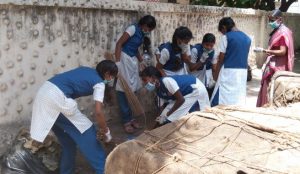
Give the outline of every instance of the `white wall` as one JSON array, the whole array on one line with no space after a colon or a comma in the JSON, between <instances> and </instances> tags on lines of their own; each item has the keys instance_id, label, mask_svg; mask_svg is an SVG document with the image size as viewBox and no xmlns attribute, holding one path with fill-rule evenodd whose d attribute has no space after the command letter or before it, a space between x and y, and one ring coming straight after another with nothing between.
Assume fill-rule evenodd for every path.
<instances>
[{"instance_id":1,"label":"white wall","mask_svg":"<svg viewBox=\"0 0 300 174\"><path fill-rule=\"evenodd\" d=\"M209 31L220 37L217 27L219 20L225 16L231 16L241 30L248 34L252 40L252 48L256 46L266 46L268 40L267 13L250 9L222 8L217 7L189 6L165 3L156 3L137 1L92 0L88 1L52 0L34 0L30 1L10 0L0 0L0 7L0 120L2 124L30 119L32 103L36 93L42 83L55 74L69 70L80 65L95 66L97 62L103 60L105 50L113 51L115 43L125 27L132 23L145 14L153 14L157 20L157 27L151 36L153 47L158 46L161 42L170 41L175 28L181 25L186 25L191 29L195 37L193 43L201 42L202 36ZM88 115L93 115L93 103L90 97L79 99L81 110ZM294 30L300 27L300 16L287 14L288 25ZM107 102L106 115L119 115L115 102ZM153 98L143 97L142 101L146 109L151 111L153 107ZM249 58L251 64L255 64L258 59L251 50ZM295 39L298 49L300 44L300 35L296 34Z\"/></svg>"}]
</instances>

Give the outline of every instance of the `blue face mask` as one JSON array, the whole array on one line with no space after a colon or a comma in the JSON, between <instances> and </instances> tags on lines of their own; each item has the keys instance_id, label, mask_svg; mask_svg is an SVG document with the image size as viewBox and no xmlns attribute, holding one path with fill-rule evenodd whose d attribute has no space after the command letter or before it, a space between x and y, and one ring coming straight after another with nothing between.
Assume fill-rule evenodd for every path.
<instances>
[{"instance_id":1,"label":"blue face mask","mask_svg":"<svg viewBox=\"0 0 300 174\"><path fill-rule=\"evenodd\" d=\"M274 22L269 22L269 26L273 29L275 29L279 27L281 25L276 21L272 21Z\"/></svg>"},{"instance_id":2,"label":"blue face mask","mask_svg":"<svg viewBox=\"0 0 300 174\"><path fill-rule=\"evenodd\" d=\"M148 91L152 91L155 90L155 85L150 82L148 82L145 86L145 87Z\"/></svg>"},{"instance_id":3,"label":"blue face mask","mask_svg":"<svg viewBox=\"0 0 300 174\"><path fill-rule=\"evenodd\" d=\"M142 31L145 36L151 35L150 34L150 32L148 32Z\"/></svg>"},{"instance_id":4,"label":"blue face mask","mask_svg":"<svg viewBox=\"0 0 300 174\"><path fill-rule=\"evenodd\" d=\"M108 84L112 82L114 80L112 79L110 80L103 80L104 85L105 84Z\"/></svg>"}]
</instances>

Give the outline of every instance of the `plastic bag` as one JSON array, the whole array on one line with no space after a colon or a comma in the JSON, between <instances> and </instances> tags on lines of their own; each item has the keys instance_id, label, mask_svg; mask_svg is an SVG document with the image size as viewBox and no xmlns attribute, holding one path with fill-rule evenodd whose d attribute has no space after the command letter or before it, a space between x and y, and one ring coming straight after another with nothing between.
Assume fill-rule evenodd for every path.
<instances>
[{"instance_id":1,"label":"plastic bag","mask_svg":"<svg viewBox=\"0 0 300 174\"><path fill-rule=\"evenodd\" d=\"M8 150L2 157L1 162L2 162L1 169L2 167L1 174L52 174L57 173L59 162L60 146L56 141L53 136L47 136L47 137L44 143L37 143L31 139L28 130L22 129L18 134L12 145Z\"/></svg>"}]
</instances>

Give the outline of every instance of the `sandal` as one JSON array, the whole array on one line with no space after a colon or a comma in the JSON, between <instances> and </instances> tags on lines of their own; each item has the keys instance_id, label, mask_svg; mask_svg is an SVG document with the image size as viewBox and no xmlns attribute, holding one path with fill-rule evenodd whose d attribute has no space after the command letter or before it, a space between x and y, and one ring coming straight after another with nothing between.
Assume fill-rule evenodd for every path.
<instances>
[{"instance_id":1,"label":"sandal","mask_svg":"<svg viewBox=\"0 0 300 174\"><path fill-rule=\"evenodd\" d=\"M134 119L130 121L132 122L131 123L132 127L136 128L137 129L141 129L142 127L138 122L138 121Z\"/></svg>"},{"instance_id":2,"label":"sandal","mask_svg":"<svg viewBox=\"0 0 300 174\"><path fill-rule=\"evenodd\" d=\"M131 133L129 134L134 133L134 129L132 125L131 126L131 122L127 122L129 123L124 124L124 129L126 133Z\"/></svg>"}]
</instances>

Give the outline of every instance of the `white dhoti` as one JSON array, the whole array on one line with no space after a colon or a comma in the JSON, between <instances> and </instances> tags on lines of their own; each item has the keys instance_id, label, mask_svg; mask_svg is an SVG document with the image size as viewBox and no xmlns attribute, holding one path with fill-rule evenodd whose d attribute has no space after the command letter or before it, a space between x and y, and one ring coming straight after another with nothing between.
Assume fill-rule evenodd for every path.
<instances>
[{"instance_id":1,"label":"white dhoti","mask_svg":"<svg viewBox=\"0 0 300 174\"><path fill-rule=\"evenodd\" d=\"M212 95L211 102L212 106L215 106L220 104L229 105L245 105L246 97L246 93L247 73L247 69L228 68L224 68L224 66L223 66L220 71L218 79Z\"/></svg>"},{"instance_id":2,"label":"white dhoti","mask_svg":"<svg viewBox=\"0 0 300 174\"><path fill-rule=\"evenodd\" d=\"M206 76L205 75L206 71L205 73L205 69L201 70L199 70L189 73L199 79L205 86L206 81L205 80Z\"/></svg>"},{"instance_id":3,"label":"white dhoti","mask_svg":"<svg viewBox=\"0 0 300 174\"><path fill-rule=\"evenodd\" d=\"M47 80L40 88L38 91L33 104L32 116L30 132L32 138L37 141L43 142L47 135L50 131L55 122L61 112L68 119L69 119L72 124L82 133L84 132L92 126L92 122L83 114L79 110L77 106L77 102L71 98L67 98L61 90L56 86Z\"/></svg>"},{"instance_id":4,"label":"white dhoti","mask_svg":"<svg viewBox=\"0 0 300 174\"><path fill-rule=\"evenodd\" d=\"M123 52L121 52L121 55L120 64L118 64L118 68L119 72L125 80L133 92L134 92L141 88L141 83L139 75L139 63L138 59L134 56L135 57L130 57L130 56ZM121 84L120 85L120 81L117 81L116 88L117 91L124 91Z\"/></svg>"},{"instance_id":5,"label":"white dhoti","mask_svg":"<svg viewBox=\"0 0 300 174\"><path fill-rule=\"evenodd\" d=\"M200 107L200 110L204 110L206 108L210 107L210 104L208 94L205 87L200 80L196 79L196 84L194 84L192 85L193 89L194 89L192 93L189 94L184 96L185 102L175 111L170 115L169 115L167 119L171 121L174 121L179 119L189 113L189 111L193 106L196 102L198 102ZM162 112L161 116L162 115L166 115L173 106L175 104L175 100L170 100L169 103Z\"/></svg>"}]
</instances>

